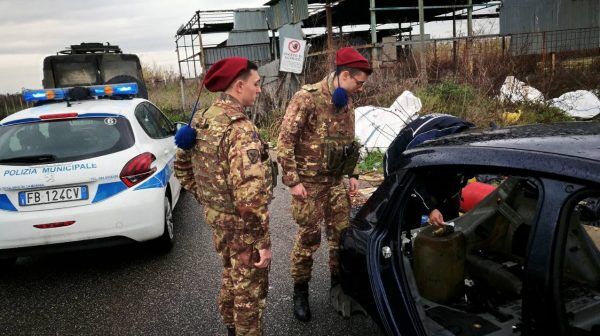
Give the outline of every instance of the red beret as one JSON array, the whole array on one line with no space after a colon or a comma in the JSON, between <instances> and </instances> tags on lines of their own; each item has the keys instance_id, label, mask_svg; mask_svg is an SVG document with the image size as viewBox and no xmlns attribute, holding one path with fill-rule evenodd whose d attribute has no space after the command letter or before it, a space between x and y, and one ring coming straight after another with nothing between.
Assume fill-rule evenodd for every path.
<instances>
[{"instance_id":1,"label":"red beret","mask_svg":"<svg viewBox=\"0 0 600 336\"><path fill-rule=\"evenodd\" d=\"M207 72L203 81L203 83L208 90L212 92L225 91L241 72L247 69L248 59L241 57L230 57L221 60L211 66Z\"/></svg>"},{"instance_id":2,"label":"red beret","mask_svg":"<svg viewBox=\"0 0 600 336\"><path fill-rule=\"evenodd\" d=\"M336 54L336 66L343 66L358 69L370 74L372 70L367 59L360 54L357 50L351 47L345 47L338 50Z\"/></svg>"}]
</instances>

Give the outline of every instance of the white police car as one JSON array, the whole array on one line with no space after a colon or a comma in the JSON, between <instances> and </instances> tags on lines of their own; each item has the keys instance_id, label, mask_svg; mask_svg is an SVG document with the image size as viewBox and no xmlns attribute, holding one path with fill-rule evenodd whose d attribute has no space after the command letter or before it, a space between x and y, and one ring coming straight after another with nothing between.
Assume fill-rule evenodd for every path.
<instances>
[{"instance_id":1,"label":"white police car","mask_svg":"<svg viewBox=\"0 0 600 336\"><path fill-rule=\"evenodd\" d=\"M24 91L24 98L29 101L38 101L38 106L15 113L0 121L0 259L13 261L17 256L53 250L61 251L82 248L109 246L134 241L140 242L155 239L163 247L169 250L173 243L173 229L172 210L180 195L181 186L173 174L175 125L155 106L145 99L132 98L137 91L136 83L86 87ZM74 92L85 99L71 101Z\"/></svg>"}]
</instances>

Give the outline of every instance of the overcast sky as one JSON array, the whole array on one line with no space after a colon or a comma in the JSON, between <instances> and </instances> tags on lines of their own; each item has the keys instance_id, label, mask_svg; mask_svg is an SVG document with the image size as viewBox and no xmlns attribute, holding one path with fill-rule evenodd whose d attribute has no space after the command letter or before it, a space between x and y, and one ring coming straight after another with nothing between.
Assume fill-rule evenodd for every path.
<instances>
[{"instance_id":1,"label":"overcast sky","mask_svg":"<svg viewBox=\"0 0 600 336\"><path fill-rule=\"evenodd\" d=\"M174 35L180 25L188 22L196 10L231 9L242 7L258 7L267 1L263 0L224 0L214 1L202 0L198 1L182 0L104 0L100 1L74 0L0 0L0 93L17 92L24 88L41 88L43 58L54 53L72 44L78 44L82 42L109 42L120 46L123 51L138 54L142 62L175 69L177 61L175 52Z\"/></svg>"},{"instance_id":2,"label":"overcast sky","mask_svg":"<svg viewBox=\"0 0 600 336\"><path fill-rule=\"evenodd\" d=\"M41 88L43 58L73 44L78 44L82 42L109 42L120 46L124 52L138 54L144 64L159 66L168 69L176 70L177 58L175 52L174 35L179 26L188 22L196 10L228 9L258 7L268 0L169 0L104 0L100 1L74 0L0 0L0 93L17 93L23 88ZM431 27L425 31L438 36L444 29ZM210 43L221 42L208 39Z\"/></svg>"}]
</instances>

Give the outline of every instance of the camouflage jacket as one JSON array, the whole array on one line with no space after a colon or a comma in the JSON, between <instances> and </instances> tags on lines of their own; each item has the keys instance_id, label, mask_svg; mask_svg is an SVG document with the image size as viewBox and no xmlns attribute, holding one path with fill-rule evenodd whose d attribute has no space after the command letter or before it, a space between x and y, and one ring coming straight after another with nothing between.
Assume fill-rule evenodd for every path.
<instances>
[{"instance_id":1,"label":"camouflage jacket","mask_svg":"<svg viewBox=\"0 0 600 336\"><path fill-rule=\"evenodd\" d=\"M228 95L222 94L209 109L195 114L191 126L197 130L196 145L188 151L178 149L175 164L175 173L183 188L193 193L197 200L206 206L218 211L240 216L243 220L245 227L227 228L223 229L243 230L255 236L257 249L270 247L268 204L272 198L270 166L268 161L268 151L259 135L256 126L244 115L244 107Z\"/></svg>"},{"instance_id":2,"label":"camouflage jacket","mask_svg":"<svg viewBox=\"0 0 600 336\"><path fill-rule=\"evenodd\" d=\"M333 81L334 77L333 72L320 82L315 84L303 86L301 90L296 93L289 103L282 123L278 141L278 160L283 169L282 180L284 184L290 187L302 182L315 183L328 183L339 179L342 177L329 174L326 163L330 160L331 146L344 146L354 141L355 131L355 117L351 99L345 108L336 109L332 102L331 93L334 89ZM351 175L357 174L356 167Z\"/></svg>"}]
</instances>

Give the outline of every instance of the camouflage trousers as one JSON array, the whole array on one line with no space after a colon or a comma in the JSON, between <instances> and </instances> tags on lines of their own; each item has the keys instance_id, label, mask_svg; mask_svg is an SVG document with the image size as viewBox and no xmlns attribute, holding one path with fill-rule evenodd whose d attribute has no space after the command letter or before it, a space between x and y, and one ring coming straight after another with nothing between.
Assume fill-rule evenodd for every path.
<instances>
[{"instance_id":1,"label":"camouflage trousers","mask_svg":"<svg viewBox=\"0 0 600 336\"><path fill-rule=\"evenodd\" d=\"M221 287L218 298L218 307L224 323L227 327L235 327L237 335L263 335L262 319L268 288L268 268L262 269L256 268L253 263L259 260L258 252L253 244L256 239L249 233L243 230L231 228L243 227L242 219L238 216L220 212L205 206L205 220L213 229L213 242L216 250L222 260L223 266Z\"/></svg>"},{"instance_id":2,"label":"camouflage trousers","mask_svg":"<svg viewBox=\"0 0 600 336\"><path fill-rule=\"evenodd\" d=\"M313 262L313 253L319 248L321 241L321 225L323 221L329 247L329 267L332 274L339 274L339 256L340 232L349 225L350 205L350 200L347 189L342 180L337 182L324 184L303 183L308 195L306 199L293 198L291 206L293 215L298 227L294 245L291 255L291 276L297 284L310 281Z\"/></svg>"}]
</instances>

